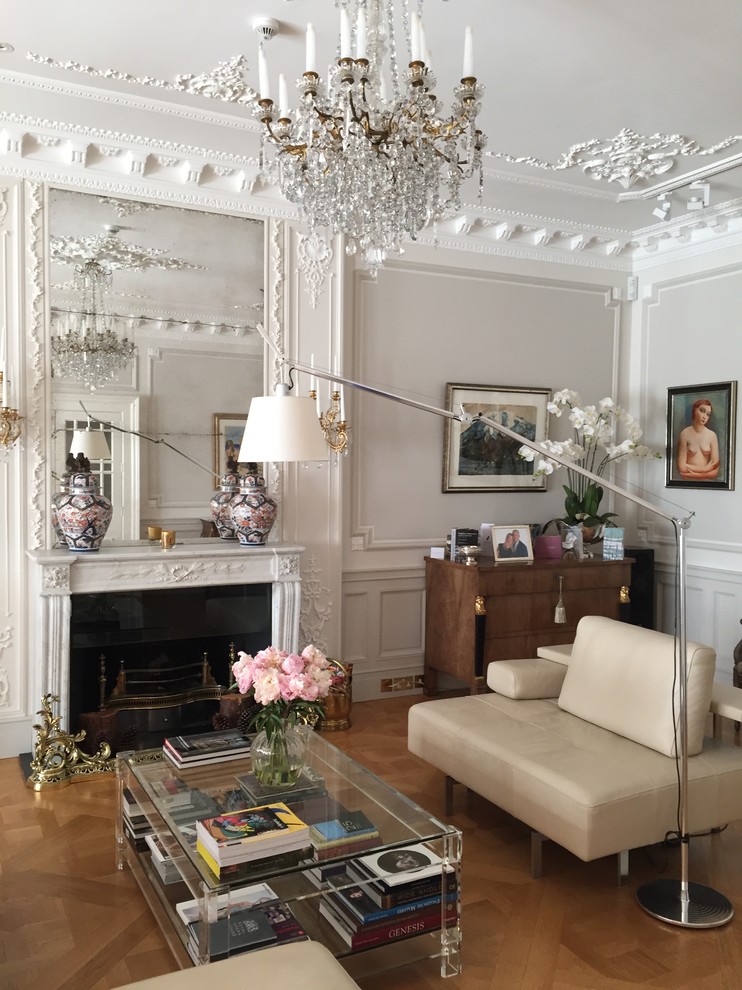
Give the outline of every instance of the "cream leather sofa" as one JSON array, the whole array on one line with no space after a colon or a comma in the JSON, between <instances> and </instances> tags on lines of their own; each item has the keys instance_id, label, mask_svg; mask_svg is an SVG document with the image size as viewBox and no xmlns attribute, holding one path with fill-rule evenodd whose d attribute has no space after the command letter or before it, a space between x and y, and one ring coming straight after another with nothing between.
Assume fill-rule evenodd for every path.
<instances>
[{"instance_id":1,"label":"cream leather sofa","mask_svg":"<svg viewBox=\"0 0 742 990\"><path fill-rule=\"evenodd\" d=\"M358 990L358 984L349 976L327 948L318 942L304 941L239 954L224 960L129 984L120 990L215 990L219 988L264 987L290 987L295 990Z\"/></svg>"},{"instance_id":2,"label":"cream leather sofa","mask_svg":"<svg viewBox=\"0 0 742 990\"><path fill-rule=\"evenodd\" d=\"M429 701L410 708L407 747L446 775L447 813L451 811L452 783L458 781L530 826L534 832L532 868L535 876L540 873L541 837L550 838L586 861L618 852L620 876L628 871L628 850L658 842L677 828L676 720L678 705L673 637L603 617L587 616L579 622L573 647L544 648L537 658L490 663L486 674L491 693ZM687 643L687 692L689 772L689 832L705 830L742 818L742 748L703 735L710 712L739 720L742 715L742 689L726 687L714 698L715 653L710 647Z\"/></svg>"}]
</instances>

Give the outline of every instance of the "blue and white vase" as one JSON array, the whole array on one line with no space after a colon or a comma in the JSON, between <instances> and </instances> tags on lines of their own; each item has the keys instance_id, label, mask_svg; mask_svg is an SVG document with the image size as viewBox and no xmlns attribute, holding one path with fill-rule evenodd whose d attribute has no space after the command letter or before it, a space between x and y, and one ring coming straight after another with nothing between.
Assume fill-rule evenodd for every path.
<instances>
[{"instance_id":1,"label":"blue and white vase","mask_svg":"<svg viewBox=\"0 0 742 990\"><path fill-rule=\"evenodd\" d=\"M93 552L98 551L108 529L113 515L112 504L109 499L98 491L98 483L95 475L81 472L70 474L69 491L65 493L60 492L55 507L58 525L70 550L74 552Z\"/></svg>"}]
</instances>

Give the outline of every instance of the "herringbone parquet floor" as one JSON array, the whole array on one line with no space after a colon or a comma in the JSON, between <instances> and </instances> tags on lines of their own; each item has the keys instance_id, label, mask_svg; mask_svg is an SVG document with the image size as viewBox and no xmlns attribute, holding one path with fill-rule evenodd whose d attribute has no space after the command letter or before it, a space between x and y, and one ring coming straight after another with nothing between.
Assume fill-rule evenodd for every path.
<instances>
[{"instance_id":1,"label":"herringbone parquet floor","mask_svg":"<svg viewBox=\"0 0 742 990\"><path fill-rule=\"evenodd\" d=\"M652 919L637 906L634 891L639 884L661 876L678 877L679 852L658 847L632 852L630 883L617 888L613 858L585 864L552 844L544 848L544 877L532 881L529 870L530 842L527 828L476 796L457 789L454 822L464 833L463 890L463 973L443 982L434 961L420 962L383 973L356 976L364 990L512 990L516 988L568 990L622 990L629 987L686 988L690 990L740 990L742 986L742 822L717 835L692 841L690 879L717 887L733 902L740 914L724 928L703 931L675 928ZM5 990L110 990L130 982L178 969L131 875L114 869L114 779L101 778L38 794L25 787L17 759L0 761L0 989ZM422 699L397 698L354 705L354 728L330 739L431 812L443 815L443 777L406 751L406 716L409 705ZM250 987L248 954L245 987ZM373 952L362 958L371 967Z\"/></svg>"}]
</instances>

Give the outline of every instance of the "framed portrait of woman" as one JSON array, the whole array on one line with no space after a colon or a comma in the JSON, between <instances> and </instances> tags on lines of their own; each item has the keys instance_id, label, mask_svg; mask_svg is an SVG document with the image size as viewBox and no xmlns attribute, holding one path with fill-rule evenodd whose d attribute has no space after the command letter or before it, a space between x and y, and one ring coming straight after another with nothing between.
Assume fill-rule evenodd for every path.
<instances>
[{"instance_id":1,"label":"framed portrait of woman","mask_svg":"<svg viewBox=\"0 0 742 990\"><path fill-rule=\"evenodd\" d=\"M723 382L668 389L667 426L666 486L728 490L734 490L736 402L736 382Z\"/></svg>"}]
</instances>

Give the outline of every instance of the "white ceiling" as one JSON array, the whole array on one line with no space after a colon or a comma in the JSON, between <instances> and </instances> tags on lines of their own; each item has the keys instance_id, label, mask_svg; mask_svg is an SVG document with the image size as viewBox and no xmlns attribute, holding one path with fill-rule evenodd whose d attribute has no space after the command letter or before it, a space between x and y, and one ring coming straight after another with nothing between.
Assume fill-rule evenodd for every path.
<instances>
[{"instance_id":1,"label":"white ceiling","mask_svg":"<svg viewBox=\"0 0 742 990\"><path fill-rule=\"evenodd\" d=\"M446 102L461 73L464 27L473 26L475 71L486 92L480 124L488 137L483 205L477 203L475 184L466 191L467 208L492 224L515 219L536 229L546 223L567 233L587 227L609 239L614 234L625 244L631 235L661 233L666 224L651 215L659 192L669 189L673 205L669 223L698 222L718 211L737 216L742 200L742 123L739 110L742 93L742 5L736 0L548 0L426 0L423 17L440 96ZM336 49L339 20L336 5L328 0L225 0L215 5L174 0L134 0L116 5L95 0L37 0L16 5L0 27L0 41L13 44L15 51L0 55L0 80L25 82L11 111L49 120L52 95L73 90L123 94L128 101L128 133L152 135L152 124L136 111L141 101L162 101L159 139L170 137L169 105L195 107L226 125L223 148L233 154L255 154L258 129L249 108L141 82L147 78L173 84L179 75L209 73L219 64L241 54L247 58L246 83L257 88L257 38L250 25L258 14L279 20L279 34L265 46L274 87L279 71L294 81L304 69L304 29L310 19L316 27L318 64L326 66ZM606 143L628 127L643 139L653 135L677 135L691 144L694 154L672 154L668 171L625 188L616 181L594 180L579 164L559 170L542 166L557 164L572 146L597 139ZM688 214L686 184L709 175L712 201L709 209ZM91 104L90 124L106 126L105 101ZM728 147L709 156L697 153L736 136ZM511 162L503 156L533 158L544 164ZM50 64L28 59L28 52L49 60Z\"/></svg>"}]
</instances>

